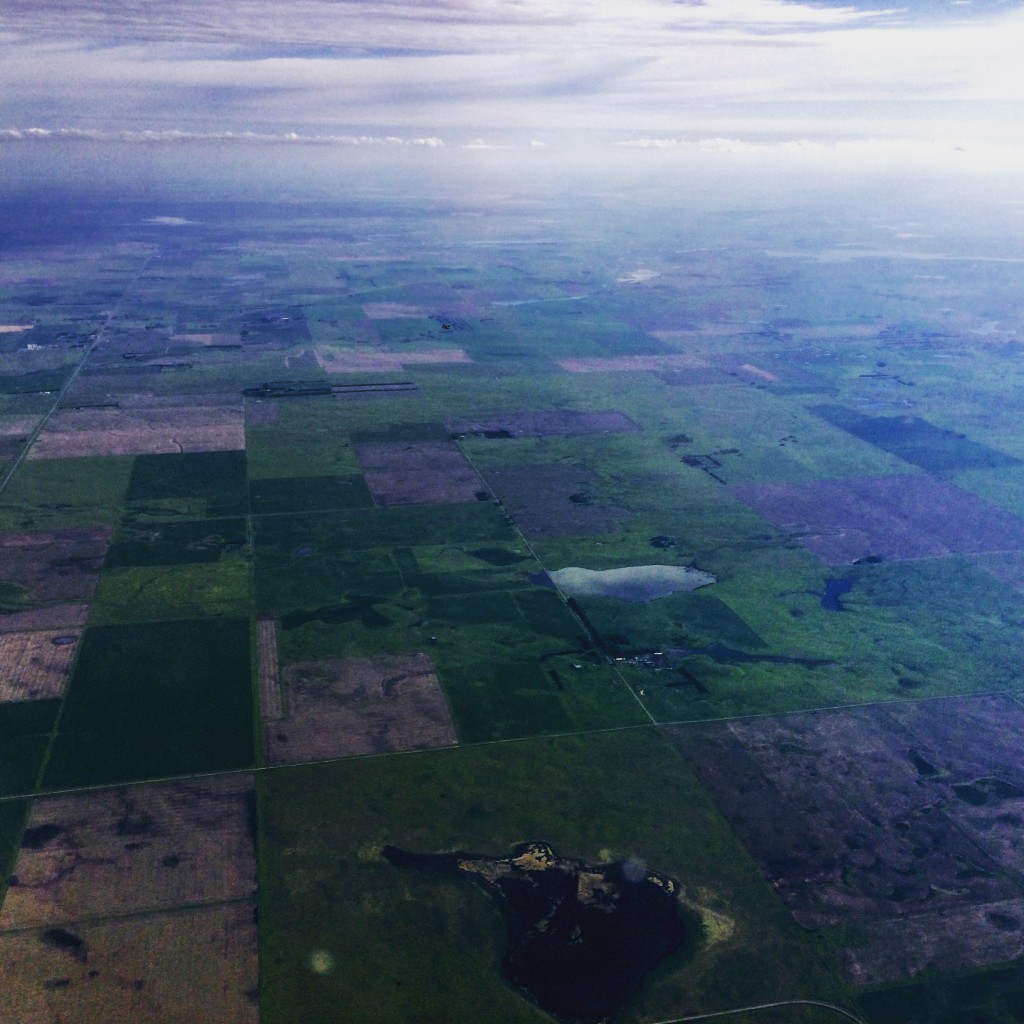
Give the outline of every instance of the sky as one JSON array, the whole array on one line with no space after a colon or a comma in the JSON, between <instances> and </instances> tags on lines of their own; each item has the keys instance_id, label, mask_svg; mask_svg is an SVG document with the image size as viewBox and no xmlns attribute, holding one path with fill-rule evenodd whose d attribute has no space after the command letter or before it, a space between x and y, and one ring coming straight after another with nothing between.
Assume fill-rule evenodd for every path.
<instances>
[{"instance_id":1,"label":"sky","mask_svg":"<svg viewBox=\"0 0 1024 1024\"><path fill-rule=\"evenodd\" d=\"M256 0L4 0L0 5L0 144L9 146L78 138L171 142L197 138L373 147L556 148L628 147L653 150L695 146L727 152L769 147L802 154L825 151L852 159L874 150L898 156L1024 165L1024 77L1019 70L1024 21L1023 0L918 0L839 3L820 0Z\"/></svg>"}]
</instances>

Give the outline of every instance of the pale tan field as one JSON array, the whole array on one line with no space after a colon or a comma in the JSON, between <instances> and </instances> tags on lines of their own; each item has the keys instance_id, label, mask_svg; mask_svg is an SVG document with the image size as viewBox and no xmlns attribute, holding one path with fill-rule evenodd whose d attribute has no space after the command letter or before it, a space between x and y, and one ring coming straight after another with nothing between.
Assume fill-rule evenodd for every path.
<instances>
[{"instance_id":1,"label":"pale tan field","mask_svg":"<svg viewBox=\"0 0 1024 1024\"><path fill-rule=\"evenodd\" d=\"M272 765L382 752L454 745L457 737L447 704L428 654L391 655L299 663L283 669L286 712L280 721L265 723L267 759Z\"/></svg>"},{"instance_id":2,"label":"pale tan field","mask_svg":"<svg viewBox=\"0 0 1024 1024\"><path fill-rule=\"evenodd\" d=\"M244 428L241 404L236 408L219 406L183 405L177 407L155 406L151 408L66 410L57 413L47 424L29 453L29 459L48 459L89 456L133 455L207 451L236 450L244 448Z\"/></svg>"},{"instance_id":3,"label":"pale tan field","mask_svg":"<svg viewBox=\"0 0 1024 1024\"><path fill-rule=\"evenodd\" d=\"M739 370L751 375L770 382L777 382L779 378L775 374L748 363L744 363L738 367Z\"/></svg>"},{"instance_id":4,"label":"pale tan field","mask_svg":"<svg viewBox=\"0 0 1024 1024\"><path fill-rule=\"evenodd\" d=\"M384 319L417 319L426 317L430 315L430 311L427 307L391 302L365 303L362 308L365 315L371 320Z\"/></svg>"},{"instance_id":5,"label":"pale tan field","mask_svg":"<svg viewBox=\"0 0 1024 1024\"><path fill-rule=\"evenodd\" d=\"M112 533L111 526L53 530L19 531L0 533L0 581L16 598L8 597L12 610L66 603L88 601L94 593ZM10 615L2 615L0 620L9 619Z\"/></svg>"},{"instance_id":6,"label":"pale tan field","mask_svg":"<svg viewBox=\"0 0 1024 1024\"><path fill-rule=\"evenodd\" d=\"M277 647L276 624L273 619L260 619L257 624L257 649L259 692L261 713L264 720L276 720L282 718L282 705Z\"/></svg>"},{"instance_id":7,"label":"pale tan field","mask_svg":"<svg viewBox=\"0 0 1024 1024\"><path fill-rule=\"evenodd\" d=\"M247 899L230 903L89 922L62 929L51 928L0 934L0 976L3 980L1 1019L7 1024L111 1024L115 1022L158 1021L162 1024L255 1024L258 1020L257 988L258 976L255 900Z\"/></svg>"},{"instance_id":8,"label":"pale tan field","mask_svg":"<svg viewBox=\"0 0 1024 1024\"><path fill-rule=\"evenodd\" d=\"M192 344L209 345L239 344L240 340L240 332L195 333L175 334L173 340Z\"/></svg>"},{"instance_id":9,"label":"pale tan field","mask_svg":"<svg viewBox=\"0 0 1024 1024\"><path fill-rule=\"evenodd\" d=\"M317 362L327 373L394 372L407 366L458 363L470 363L471 359L464 350L443 348L404 352L397 352L372 349L335 349L325 346L318 346L315 351Z\"/></svg>"},{"instance_id":10,"label":"pale tan field","mask_svg":"<svg viewBox=\"0 0 1024 1024\"><path fill-rule=\"evenodd\" d=\"M84 626L89 614L88 604L69 603L41 608L7 613L0 615L0 633L14 633L28 631L68 628L72 629Z\"/></svg>"},{"instance_id":11,"label":"pale tan field","mask_svg":"<svg viewBox=\"0 0 1024 1024\"><path fill-rule=\"evenodd\" d=\"M78 633L44 632L15 632L0 634L0 702L31 700L59 697L63 693L78 644Z\"/></svg>"},{"instance_id":12,"label":"pale tan field","mask_svg":"<svg viewBox=\"0 0 1024 1024\"><path fill-rule=\"evenodd\" d=\"M412 351L405 353L398 353L402 366L442 364L455 363L468 363L473 361L463 349L447 349L441 348L418 351Z\"/></svg>"},{"instance_id":13,"label":"pale tan field","mask_svg":"<svg viewBox=\"0 0 1024 1024\"><path fill-rule=\"evenodd\" d=\"M83 919L250 898L256 889L256 860L249 819L253 782L251 775L234 775L41 797L33 805L0 914L0 931L58 925Z\"/></svg>"},{"instance_id":14,"label":"pale tan field","mask_svg":"<svg viewBox=\"0 0 1024 1024\"><path fill-rule=\"evenodd\" d=\"M647 355L612 357L572 358L557 360L558 365L571 373L618 372L705 368L709 365L707 361L699 356L684 354L657 354Z\"/></svg>"}]
</instances>

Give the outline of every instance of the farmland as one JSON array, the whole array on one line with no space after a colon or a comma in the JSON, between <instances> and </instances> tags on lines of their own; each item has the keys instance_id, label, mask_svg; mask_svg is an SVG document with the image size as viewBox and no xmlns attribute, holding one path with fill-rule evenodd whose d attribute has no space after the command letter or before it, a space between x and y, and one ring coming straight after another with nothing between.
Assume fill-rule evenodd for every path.
<instances>
[{"instance_id":1,"label":"farmland","mask_svg":"<svg viewBox=\"0 0 1024 1024\"><path fill-rule=\"evenodd\" d=\"M872 1024L941 1024L950 999L1000 1020L1023 1020L1024 864L1018 842L1024 804L1017 738L1024 727L1024 455L1014 234L977 238L959 211L906 196L868 212L860 195L845 210L803 195L781 214L686 204L653 186L634 207L620 193L557 191L520 208L527 187L508 183L505 198L443 189L429 200L163 196L98 200L77 234L8 241L0 295L0 590L0 959L18 1022L204 1019L269 1024L352 1020L535 1021L599 1019L601 1002L545 1000L508 963L572 930L508 912L507 892L532 889L530 850L549 850L556 907L611 899L632 872L668 893L667 941L606 1005L622 1024L782 1003L733 1020L825 1024L839 1007ZM915 252L867 257L913 216L928 221L962 257L964 274L923 278Z\"/></svg>"}]
</instances>

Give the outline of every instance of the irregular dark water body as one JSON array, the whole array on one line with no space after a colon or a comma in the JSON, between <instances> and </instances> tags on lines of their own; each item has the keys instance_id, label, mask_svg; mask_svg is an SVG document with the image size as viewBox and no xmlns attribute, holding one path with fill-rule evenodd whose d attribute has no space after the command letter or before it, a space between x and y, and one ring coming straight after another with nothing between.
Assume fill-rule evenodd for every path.
<instances>
[{"instance_id":1,"label":"irregular dark water body","mask_svg":"<svg viewBox=\"0 0 1024 1024\"><path fill-rule=\"evenodd\" d=\"M287 632L311 622L318 621L329 624L340 624L359 620L368 629L382 628L392 621L376 609L375 605L383 603L385 599L377 597L354 597L350 602L328 605L313 609L299 609L291 611L281 616L280 620L282 628Z\"/></svg>"},{"instance_id":2,"label":"irregular dark water body","mask_svg":"<svg viewBox=\"0 0 1024 1024\"><path fill-rule=\"evenodd\" d=\"M824 592L820 595L821 607L831 611L843 611L847 610L842 602L842 596L851 591L854 585L854 580L846 578L826 578L824 582L825 586Z\"/></svg>"},{"instance_id":3,"label":"irregular dark water body","mask_svg":"<svg viewBox=\"0 0 1024 1024\"><path fill-rule=\"evenodd\" d=\"M645 976L662 960L681 949L692 936L677 896L679 883L632 860L597 866L556 855L545 843L533 842L517 846L510 857L498 858L460 852L445 854L416 854L387 845L382 854L394 866L459 875L473 880L498 901L508 923L508 942L501 970L512 984L526 992L541 1008L567 1024L597 1024L614 1016L639 989Z\"/></svg>"}]
</instances>

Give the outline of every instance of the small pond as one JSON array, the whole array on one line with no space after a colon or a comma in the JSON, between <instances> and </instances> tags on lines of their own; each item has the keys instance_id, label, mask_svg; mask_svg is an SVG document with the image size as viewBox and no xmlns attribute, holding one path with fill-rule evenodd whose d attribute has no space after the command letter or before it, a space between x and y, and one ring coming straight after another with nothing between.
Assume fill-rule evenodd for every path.
<instances>
[{"instance_id":1,"label":"small pond","mask_svg":"<svg viewBox=\"0 0 1024 1024\"><path fill-rule=\"evenodd\" d=\"M717 578L711 573L689 566L655 564L633 566L604 570L594 570L578 567L567 567L548 574L557 587L569 596L576 598L598 596L611 597L634 602L647 602L679 592L689 592L717 582Z\"/></svg>"}]
</instances>

